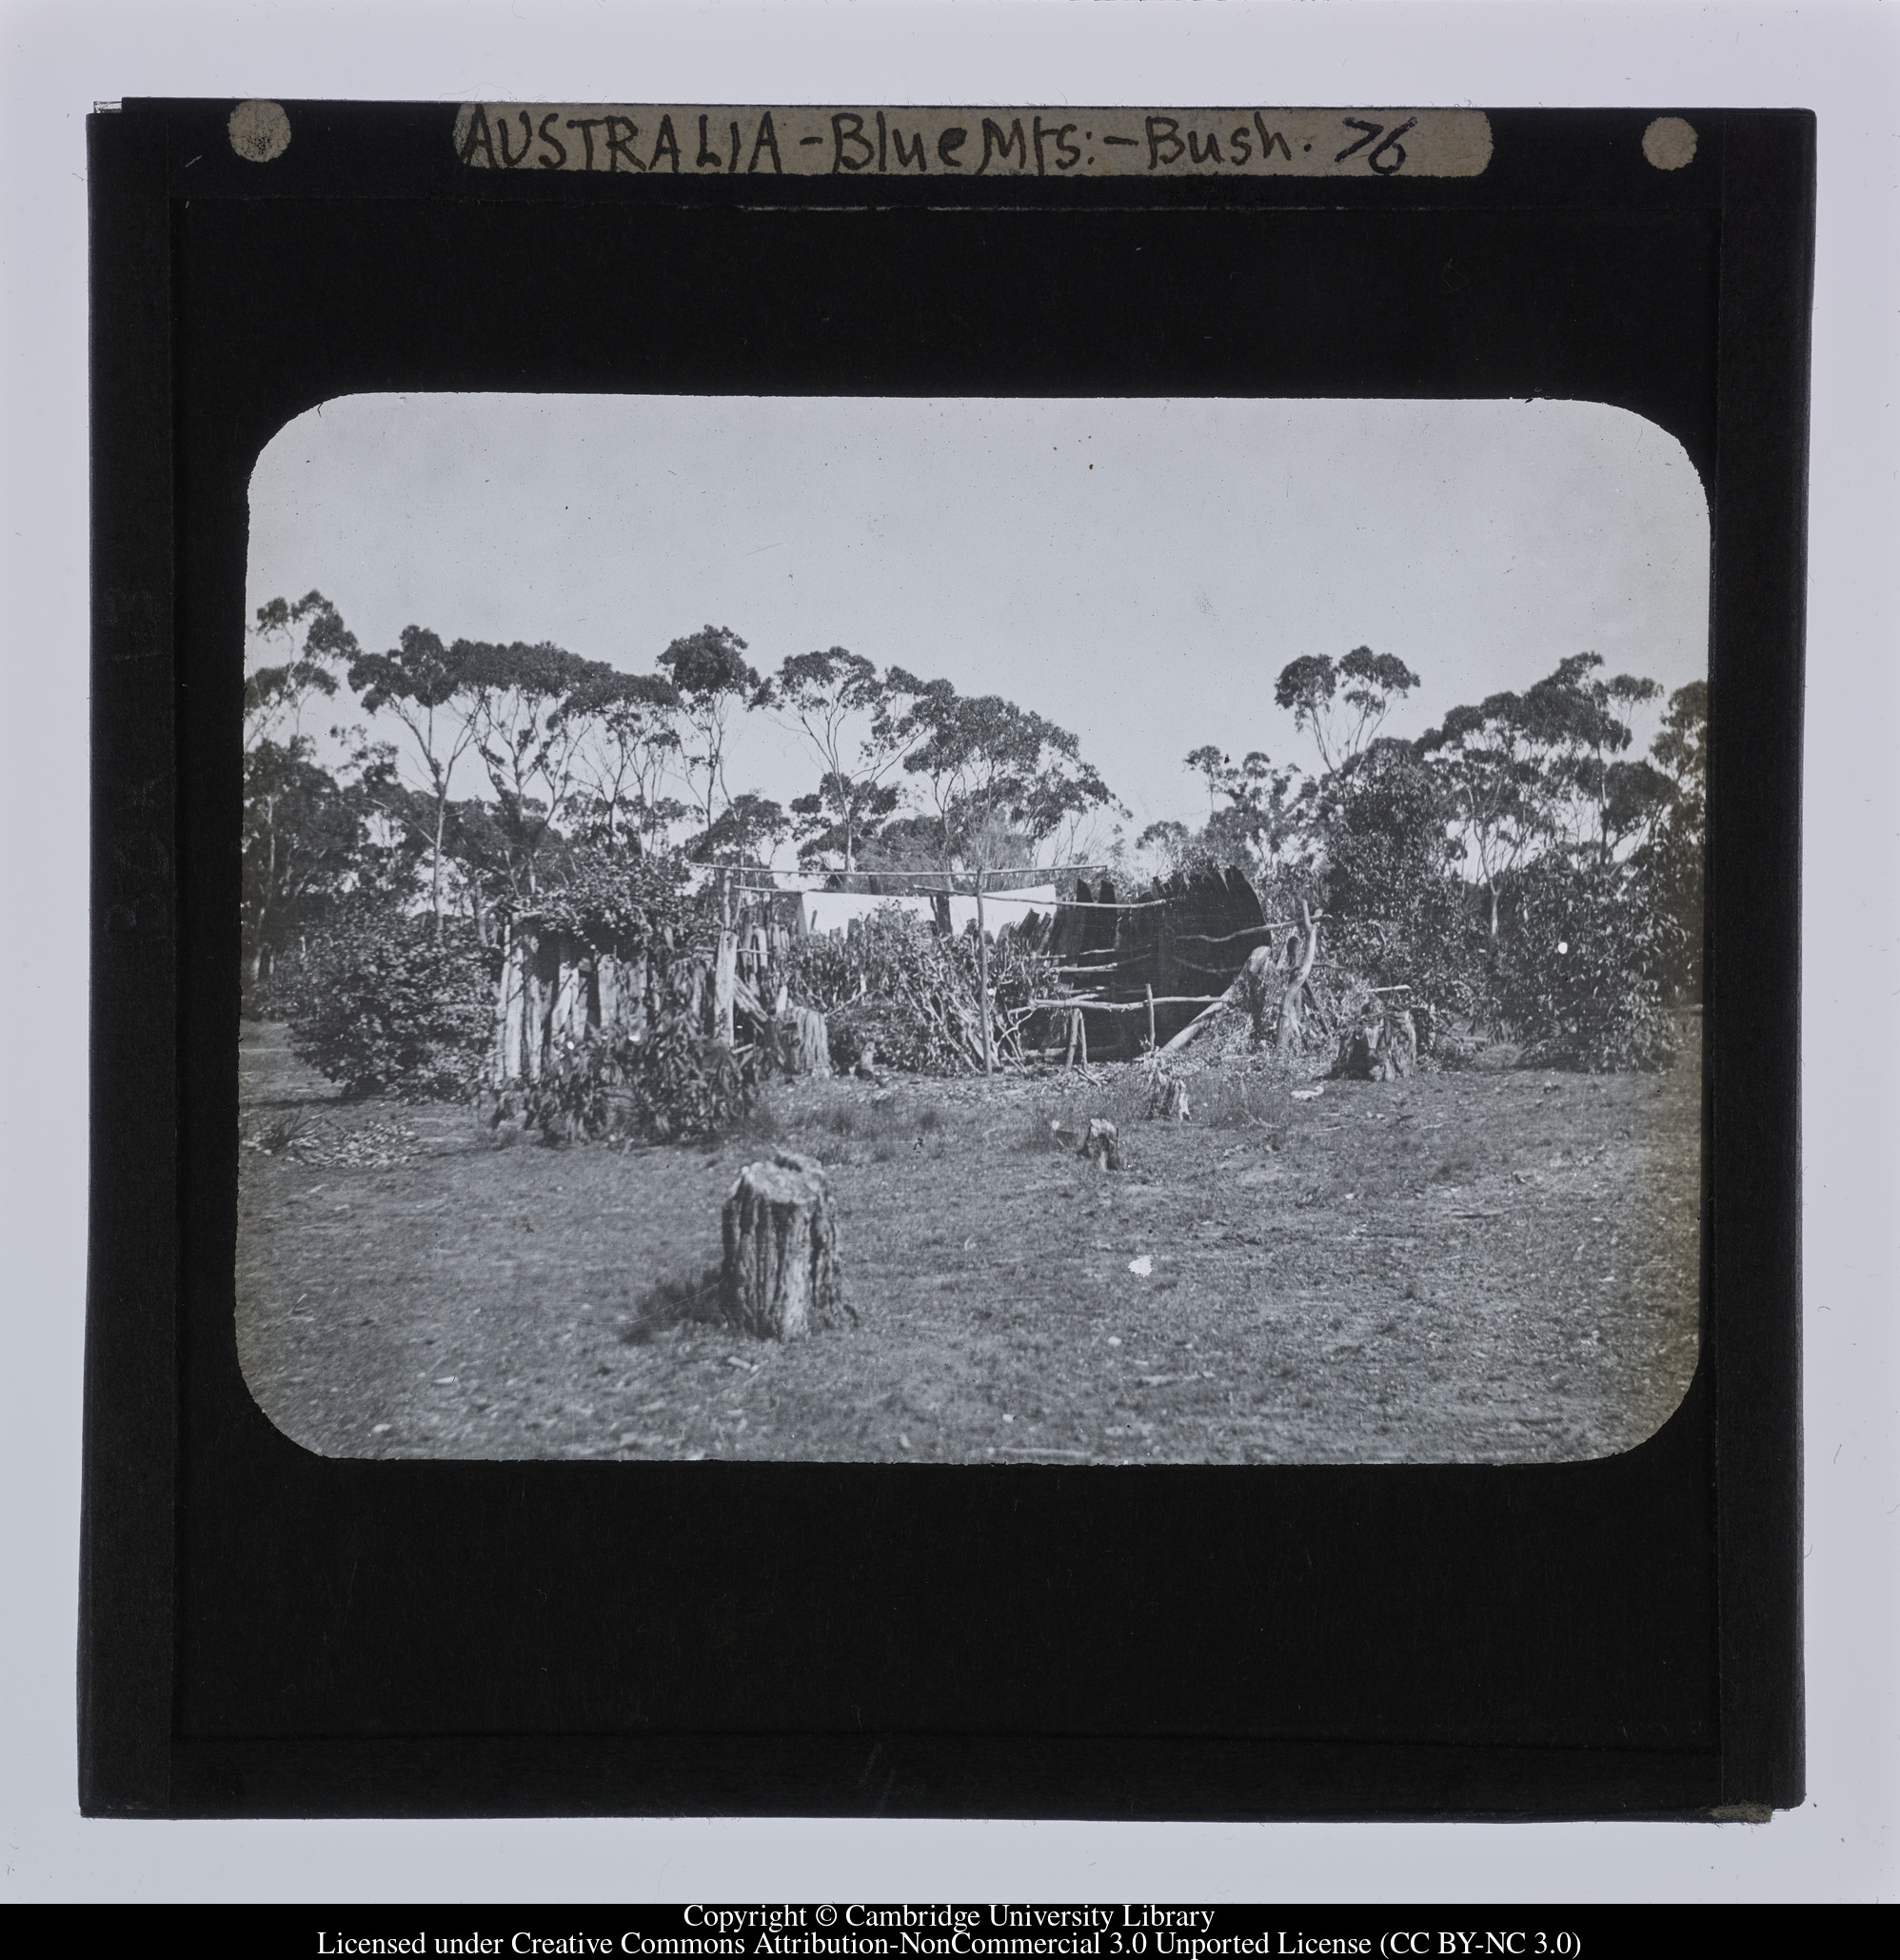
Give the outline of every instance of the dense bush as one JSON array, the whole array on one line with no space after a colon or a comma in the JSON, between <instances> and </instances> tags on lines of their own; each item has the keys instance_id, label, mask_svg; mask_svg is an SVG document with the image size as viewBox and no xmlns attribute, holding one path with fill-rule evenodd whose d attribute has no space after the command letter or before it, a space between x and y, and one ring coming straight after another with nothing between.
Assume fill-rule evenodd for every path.
<instances>
[{"instance_id":1,"label":"dense bush","mask_svg":"<svg viewBox=\"0 0 1900 1960\"><path fill-rule=\"evenodd\" d=\"M1664 1067L1675 1055L1675 1032L1664 997L1659 941L1668 927L1643 901L1643 890L1622 866L1567 860L1553 854L1526 872L1515 894L1499 966L1499 1003L1529 1061L1597 1072Z\"/></svg>"},{"instance_id":2,"label":"dense bush","mask_svg":"<svg viewBox=\"0 0 1900 1960\"><path fill-rule=\"evenodd\" d=\"M479 1079L493 1030L496 959L464 921L445 921L438 943L433 921L383 907L344 908L311 942L283 1002L295 1053L356 1098L384 1093L410 1100L459 1099L470 1093Z\"/></svg>"}]
</instances>

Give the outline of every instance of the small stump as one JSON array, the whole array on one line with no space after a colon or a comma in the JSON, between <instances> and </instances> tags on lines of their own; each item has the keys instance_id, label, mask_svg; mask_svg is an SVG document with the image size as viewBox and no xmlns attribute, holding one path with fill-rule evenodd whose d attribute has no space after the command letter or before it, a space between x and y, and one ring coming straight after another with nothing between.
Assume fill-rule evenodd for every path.
<instances>
[{"instance_id":1,"label":"small stump","mask_svg":"<svg viewBox=\"0 0 1900 1960\"><path fill-rule=\"evenodd\" d=\"M1089 1119L1086 1131L1077 1152L1078 1157L1100 1162L1105 1169L1118 1172L1121 1167L1121 1157L1116 1125L1110 1120L1097 1117Z\"/></svg>"},{"instance_id":2,"label":"small stump","mask_svg":"<svg viewBox=\"0 0 1900 1960\"><path fill-rule=\"evenodd\" d=\"M786 1340L858 1317L844 1298L837 1250L835 1217L823 1168L814 1159L782 1151L770 1161L756 1162L742 1169L723 1207L722 1308L726 1321L756 1336Z\"/></svg>"}]
</instances>

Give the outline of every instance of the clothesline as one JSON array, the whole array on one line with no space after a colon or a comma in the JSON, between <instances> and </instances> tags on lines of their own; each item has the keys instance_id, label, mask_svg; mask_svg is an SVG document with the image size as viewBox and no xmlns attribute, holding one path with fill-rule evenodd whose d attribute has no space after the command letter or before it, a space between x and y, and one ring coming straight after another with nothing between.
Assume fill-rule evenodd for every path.
<instances>
[{"instance_id":1,"label":"clothesline","mask_svg":"<svg viewBox=\"0 0 1900 1960\"><path fill-rule=\"evenodd\" d=\"M877 878L952 879L1015 877L1049 880L1061 876L1107 870L1111 867L1104 863L1020 867L983 867L980 874L975 868L960 871L924 871L906 873L897 870L876 869L828 873L828 876ZM762 872L778 876L777 868L767 863L742 861L730 866L710 868Z\"/></svg>"},{"instance_id":2,"label":"clothesline","mask_svg":"<svg viewBox=\"0 0 1900 1960\"><path fill-rule=\"evenodd\" d=\"M985 904L1010 902L1046 909L1098 909L1118 912L1167 905L1170 900L1157 900L1116 902L1067 901L1046 895L984 891L980 895ZM978 895L970 892L937 890L870 893L841 892L826 886L776 886L736 885L736 891L769 896L788 895L888 899L950 897L969 902Z\"/></svg>"}]
</instances>

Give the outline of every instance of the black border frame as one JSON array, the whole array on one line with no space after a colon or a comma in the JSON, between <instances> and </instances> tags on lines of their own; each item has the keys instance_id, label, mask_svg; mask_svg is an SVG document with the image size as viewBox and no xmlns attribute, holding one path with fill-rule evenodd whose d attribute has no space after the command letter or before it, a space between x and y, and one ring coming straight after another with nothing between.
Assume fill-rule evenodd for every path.
<instances>
[{"instance_id":1,"label":"black border frame","mask_svg":"<svg viewBox=\"0 0 1900 1960\"><path fill-rule=\"evenodd\" d=\"M495 1718L445 1732L377 1733L339 1674L303 1696L292 1727L220 1733L187 1678L215 1570L242 1557L197 1534L187 1505L247 1419L193 1334L191 1299L205 1291L204 1141L224 1107L207 1077L224 1002L205 975L222 960L214 706L191 513L215 497L181 412L186 212L193 204L404 200L716 212L737 199L719 182L492 180L472 189L447 158L447 107L289 104L297 141L264 173L219 148L228 103L144 103L91 119L93 579L92 1152L79 1697L82 1807L90 1814L839 1813L1199 1817L1703 1815L1798 1802L1803 1781L1799 1638L1798 816L1809 303L1812 260L1813 119L1796 111L1688 111L1702 135L1702 169L1665 176L1632 162L1647 111L1494 111L1499 149L1486 177L1454 184L964 186L965 211L1409 210L1455 225L1462 212L1710 211L1716 242L1712 420L1703 452L1714 552L1706 1158L1710 1187L1704 1359L1689 1402L1651 1443L1608 1463L1519 1470L1247 1470L1305 1507L1246 1592L1202 1542L1211 1606L1239 1622L1267 1601L1300 1603L1297 1560L1343 1542L1356 1568L1276 1653L1316 1667L1329 1647L1366 1680L1393 1658L1343 1614L1403 1560L1419 1515L1459 1507L1452 1573L1405 1572L1413 1622L1435 1653L1475 1653L1463 1705L1480 1706L1483 1667L1542 1641L1546 1702L1516 1740L1434 1723L1430 1682L1410 1681L1376 1733L1250 1734L1149 1723L1145 1734L965 1721L933 1730L539 1730L520 1689L491 1682ZM1689 1675L1673 1740L1640 1748L1563 1736L1553 1718L1566 1668L1589 1670L1591 1614L1549 1560L1567 1534L1638 1618L1643 1598L1691 1613L1693 1627L1639 1630ZM570 1561L615 1543L583 1465L373 1466L322 1461L332 1512L363 1520L374 1474L424 1472L442 1491L437 1516L470 1534L495 1492L518 1506L532 1484L578 1519ZM1117 1569L1095 1472L901 1469L909 1520L949 1529L973 1492L1011 1567L1009 1521L1036 1477L1097 1577ZM1639 1506L1660 1475L1689 1507L1675 1524L1708 1544L1708 1587L1676 1583L1681 1540L1645 1532L1618 1548L1603 1535L1604 1496ZM752 208L862 209L866 187L820 179L743 188ZM877 184L874 203L898 215L927 207L924 188ZM1221 1511L1199 1473L1136 1472ZM503 1570L529 1576L544 1550L508 1540ZM766 1466L776 1490L809 1486L817 1466ZM683 1466L649 1466L656 1489L684 1502ZM536 1651L584 1671L571 1631ZM1524 1576L1496 1584L1500 1543ZM891 1570L916 1574L896 1538ZM1034 1612L1011 1634L1036 1640Z\"/></svg>"}]
</instances>

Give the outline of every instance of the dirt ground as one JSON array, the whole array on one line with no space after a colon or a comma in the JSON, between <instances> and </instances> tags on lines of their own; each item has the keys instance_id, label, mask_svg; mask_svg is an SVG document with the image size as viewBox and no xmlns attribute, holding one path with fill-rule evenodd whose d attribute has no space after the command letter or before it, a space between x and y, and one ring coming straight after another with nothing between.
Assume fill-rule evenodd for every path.
<instances>
[{"instance_id":1,"label":"dirt ground","mask_svg":"<svg viewBox=\"0 0 1900 1960\"><path fill-rule=\"evenodd\" d=\"M1427 1074L1391 1084L1327 1082L1316 1097L1245 1072L1197 1077L1188 1124L1149 1122L1138 1068L1023 1080L804 1083L773 1091L752 1133L716 1147L552 1147L481 1128L467 1110L344 1103L291 1059L280 1027L246 1026L237 1336L246 1378L270 1419L312 1452L357 1456L1186 1462L1548 1461L1613 1455L1650 1435L1680 1401L1697 1354L1699 1078L1692 1055L1668 1075L1593 1078L1519 1069ZM815 1154L830 1169L856 1327L780 1347L710 1322L722 1201L740 1166L779 1145ZM1099 1112L1118 1120L1128 1157L1121 1173L1098 1171L1052 1130Z\"/></svg>"}]
</instances>

